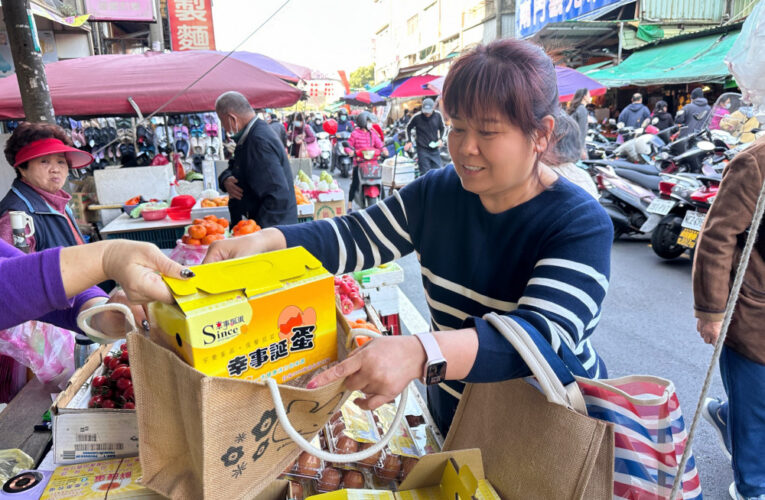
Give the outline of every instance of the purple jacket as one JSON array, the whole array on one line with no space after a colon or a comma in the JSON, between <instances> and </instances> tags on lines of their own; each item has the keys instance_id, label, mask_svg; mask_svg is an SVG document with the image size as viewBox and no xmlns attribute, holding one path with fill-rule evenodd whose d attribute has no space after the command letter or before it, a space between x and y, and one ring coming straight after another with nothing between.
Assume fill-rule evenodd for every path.
<instances>
[{"instance_id":1,"label":"purple jacket","mask_svg":"<svg viewBox=\"0 0 765 500\"><path fill-rule=\"evenodd\" d=\"M66 296L61 276L60 259L61 248L54 248L26 255L4 241L0 241L0 292L4 305L0 313L0 329L10 328L30 320L38 320L77 332L80 331L76 324L77 315L84 304L94 298L108 296L100 288L93 287L68 300Z\"/></svg>"}]
</instances>

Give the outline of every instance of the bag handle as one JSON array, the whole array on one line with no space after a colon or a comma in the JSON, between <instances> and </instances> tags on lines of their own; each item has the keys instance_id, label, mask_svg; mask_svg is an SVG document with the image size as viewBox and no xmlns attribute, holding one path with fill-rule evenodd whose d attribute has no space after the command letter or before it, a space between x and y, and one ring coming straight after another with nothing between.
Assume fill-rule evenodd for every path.
<instances>
[{"instance_id":1,"label":"bag handle","mask_svg":"<svg viewBox=\"0 0 765 500\"><path fill-rule=\"evenodd\" d=\"M401 401L393 421L388 431L379 441L369 448L352 454L334 454L314 447L294 429L286 413L277 382L272 378L267 378L265 382L270 392L278 419L288 436L304 451L325 461L340 463L355 462L361 461L374 455L386 447L395 435L403 420L408 396L409 386L405 388L401 394ZM135 320L129 308L122 304L112 303L92 307L78 315L78 325L83 332L95 339L107 338L103 333L96 330L90 325L90 319L97 313L109 311L117 311L123 313L132 328L131 334L138 331L135 325ZM374 337L379 337L383 335L364 329L351 330L352 338L362 335Z\"/></svg>"},{"instance_id":2,"label":"bag handle","mask_svg":"<svg viewBox=\"0 0 765 500\"><path fill-rule=\"evenodd\" d=\"M544 353L527 331L511 318L495 313L489 313L483 317L488 322L514 347L538 381L542 391L549 402L573 409L579 413L587 415L586 405L580 390L573 375L563 362L554 352L549 344L544 340L542 348L547 345L549 352Z\"/></svg>"},{"instance_id":3,"label":"bag handle","mask_svg":"<svg viewBox=\"0 0 765 500\"><path fill-rule=\"evenodd\" d=\"M316 448L294 429L286 413L277 382L272 378L267 378L266 382L275 406L275 410L280 423L287 434L302 450L325 461L339 463L359 462L376 454L384 448L395 435L403 420L406 408L406 402L408 398L409 386L405 387L400 396L400 403L392 423L386 434L376 443L372 446L362 451L350 454L335 454ZM351 341L359 336L382 337L382 335L367 329L350 329Z\"/></svg>"},{"instance_id":4,"label":"bag handle","mask_svg":"<svg viewBox=\"0 0 765 500\"><path fill-rule=\"evenodd\" d=\"M138 332L132 312L128 306L118 303L103 303L89 308L79 313L77 319L77 325L90 339L97 343L108 344L125 337L130 333L136 333ZM109 336L93 328L90 323L93 316L103 312L118 312L123 314L131 329L124 336L116 337Z\"/></svg>"}]
</instances>

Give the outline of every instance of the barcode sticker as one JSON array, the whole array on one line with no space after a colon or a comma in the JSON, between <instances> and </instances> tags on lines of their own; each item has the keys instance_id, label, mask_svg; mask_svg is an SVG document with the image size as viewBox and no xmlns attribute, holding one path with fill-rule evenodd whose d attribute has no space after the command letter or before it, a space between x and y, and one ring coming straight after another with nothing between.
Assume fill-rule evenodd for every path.
<instances>
[{"instance_id":1,"label":"barcode sticker","mask_svg":"<svg viewBox=\"0 0 765 500\"><path fill-rule=\"evenodd\" d=\"M76 434L76 436L75 440L78 442L96 442L97 440L97 434Z\"/></svg>"},{"instance_id":2,"label":"barcode sticker","mask_svg":"<svg viewBox=\"0 0 765 500\"><path fill-rule=\"evenodd\" d=\"M118 451L124 449L124 443L93 443L89 444L74 444L75 451Z\"/></svg>"},{"instance_id":3,"label":"barcode sticker","mask_svg":"<svg viewBox=\"0 0 765 500\"><path fill-rule=\"evenodd\" d=\"M66 450L62 452L62 458L65 460L74 460L76 456L75 451L73 450Z\"/></svg>"}]
</instances>

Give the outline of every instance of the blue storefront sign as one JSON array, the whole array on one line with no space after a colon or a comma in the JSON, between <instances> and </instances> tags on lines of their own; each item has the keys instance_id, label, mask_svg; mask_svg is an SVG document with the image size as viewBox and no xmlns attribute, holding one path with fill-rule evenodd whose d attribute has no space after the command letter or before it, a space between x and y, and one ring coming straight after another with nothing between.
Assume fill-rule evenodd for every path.
<instances>
[{"instance_id":1,"label":"blue storefront sign","mask_svg":"<svg viewBox=\"0 0 765 500\"><path fill-rule=\"evenodd\" d=\"M618 3L624 3L624 0L516 0L516 37L525 38L532 35L549 23L561 22L580 18L601 8Z\"/></svg>"}]
</instances>

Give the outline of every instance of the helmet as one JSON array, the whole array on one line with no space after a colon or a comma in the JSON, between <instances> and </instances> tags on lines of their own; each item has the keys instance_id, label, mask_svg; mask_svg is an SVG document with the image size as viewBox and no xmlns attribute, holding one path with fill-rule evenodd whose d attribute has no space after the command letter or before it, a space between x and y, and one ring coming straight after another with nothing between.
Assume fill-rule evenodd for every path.
<instances>
[{"instance_id":1,"label":"helmet","mask_svg":"<svg viewBox=\"0 0 765 500\"><path fill-rule=\"evenodd\" d=\"M369 113L365 111L360 113L356 116L356 123L358 127L362 129L362 130L366 128L367 123L370 118L369 117Z\"/></svg>"}]
</instances>

